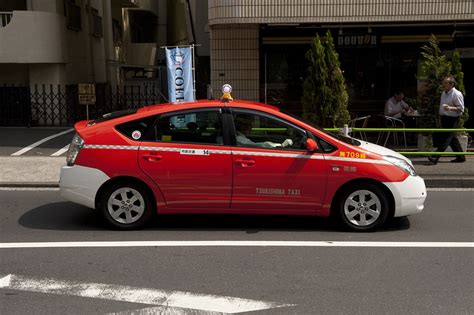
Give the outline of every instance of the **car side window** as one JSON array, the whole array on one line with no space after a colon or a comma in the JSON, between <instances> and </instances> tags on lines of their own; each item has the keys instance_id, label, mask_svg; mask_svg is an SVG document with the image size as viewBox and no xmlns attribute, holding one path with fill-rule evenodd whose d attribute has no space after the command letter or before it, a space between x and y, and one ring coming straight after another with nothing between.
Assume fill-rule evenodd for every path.
<instances>
[{"instance_id":1,"label":"car side window","mask_svg":"<svg viewBox=\"0 0 474 315\"><path fill-rule=\"evenodd\" d=\"M157 116L150 116L144 118L124 123L116 126L116 129L121 133L127 137L136 141L142 141L146 136L152 127L155 121Z\"/></svg>"},{"instance_id":2,"label":"car side window","mask_svg":"<svg viewBox=\"0 0 474 315\"><path fill-rule=\"evenodd\" d=\"M263 148L285 150L306 150L306 142L307 136L305 131L297 127L278 118L268 115L245 111L234 110L233 115L235 130L236 145L240 147Z\"/></svg>"},{"instance_id":3,"label":"car side window","mask_svg":"<svg viewBox=\"0 0 474 315\"><path fill-rule=\"evenodd\" d=\"M327 153L333 152L334 151L338 148L328 142L320 138L317 138L317 139L319 142L322 152Z\"/></svg>"},{"instance_id":4,"label":"car side window","mask_svg":"<svg viewBox=\"0 0 474 315\"><path fill-rule=\"evenodd\" d=\"M208 110L190 111L167 114L159 117L154 127L149 136L149 141L186 143L195 143L215 145L223 145L221 114L219 109Z\"/></svg>"}]
</instances>

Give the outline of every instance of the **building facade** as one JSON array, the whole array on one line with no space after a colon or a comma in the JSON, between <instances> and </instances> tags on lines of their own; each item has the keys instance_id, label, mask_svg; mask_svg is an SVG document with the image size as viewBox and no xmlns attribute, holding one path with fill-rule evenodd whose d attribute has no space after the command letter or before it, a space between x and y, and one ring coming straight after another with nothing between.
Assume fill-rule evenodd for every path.
<instances>
[{"instance_id":1,"label":"building facade","mask_svg":"<svg viewBox=\"0 0 474 315\"><path fill-rule=\"evenodd\" d=\"M0 84L10 84L15 83L24 85L43 84L53 84L102 83L109 82L115 85L131 75L127 74L129 68L141 68L145 70L144 66L155 67L158 61L159 46L166 44L166 2L149 0L136 1L132 0L107 1L95 0L1 0L0 5L0 68ZM163 19L165 23L160 23Z\"/></svg>"},{"instance_id":2,"label":"building facade","mask_svg":"<svg viewBox=\"0 0 474 315\"><path fill-rule=\"evenodd\" d=\"M79 83L92 83L96 85L97 101L94 114L98 115L108 111L129 106L141 106L166 100L166 72L163 46L173 45L201 44L196 50L199 62L204 70L199 72L205 82L209 81L209 34L207 27L207 2L203 7L195 0L0 0L0 125L25 124L28 119L39 125L64 125L82 117L83 109L75 110Z\"/></svg>"},{"instance_id":3,"label":"building facade","mask_svg":"<svg viewBox=\"0 0 474 315\"><path fill-rule=\"evenodd\" d=\"M433 33L439 38L442 50L449 56L456 50L461 51L468 107L474 94L474 5L472 0L418 0L402 1L380 0L181 0L0 0L0 125L13 121L11 94L4 86L20 85L34 91L38 85L68 85L73 91L78 83L95 83L99 86L138 86L128 102L143 104L156 101L148 98L139 103L134 100L146 84L164 83L164 46L196 44L196 78L198 98L219 97L221 86L226 83L232 84L234 97L277 105L300 115L301 109L302 84L306 75L307 64L305 54L313 37L330 30L334 38L350 96L350 110L359 114L381 112L385 101L395 90L403 90L408 97L416 98L418 65L421 47ZM24 103L33 108L48 108L36 99ZM70 100L76 99L73 92L60 96ZM166 94L166 87L162 84L159 93Z\"/></svg>"},{"instance_id":4,"label":"building facade","mask_svg":"<svg viewBox=\"0 0 474 315\"><path fill-rule=\"evenodd\" d=\"M335 41L350 96L349 110L360 113L381 113L386 99L395 91L402 90L409 97L416 97L418 64L420 57L420 47L427 42L432 33L440 40L441 49L448 57L455 50L460 50L468 95L474 94L474 4L472 0L426 0L404 1L376 0L365 1L351 0L278 0L274 1L230 0L209 0L209 22L211 33L211 84L216 98L223 83L233 84L235 97L274 104L298 114L302 111L301 101L303 81L306 75L307 63L304 56L315 34L322 36L329 29Z\"/></svg>"}]
</instances>

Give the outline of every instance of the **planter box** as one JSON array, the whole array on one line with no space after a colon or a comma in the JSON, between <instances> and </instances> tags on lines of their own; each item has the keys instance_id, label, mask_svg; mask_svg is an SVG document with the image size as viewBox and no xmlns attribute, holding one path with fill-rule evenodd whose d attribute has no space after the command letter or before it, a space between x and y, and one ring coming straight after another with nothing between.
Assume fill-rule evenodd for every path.
<instances>
[{"instance_id":1,"label":"planter box","mask_svg":"<svg viewBox=\"0 0 474 315\"><path fill-rule=\"evenodd\" d=\"M418 151L421 152L428 152L435 151L436 148L433 147L432 136L426 136L419 134L418 137ZM457 136L457 137L461 145L463 151L466 152L467 150L468 142L468 138L466 135ZM451 146L446 149L446 152L452 152Z\"/></svg>"}]
</instances>

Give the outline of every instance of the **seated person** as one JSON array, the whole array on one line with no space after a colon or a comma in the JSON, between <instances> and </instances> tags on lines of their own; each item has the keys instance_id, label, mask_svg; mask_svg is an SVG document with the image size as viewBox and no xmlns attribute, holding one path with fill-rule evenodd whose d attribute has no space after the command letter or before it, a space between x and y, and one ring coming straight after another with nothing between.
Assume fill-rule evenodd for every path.
<instances>
[{"instance_id":1,"label":"seated person","mask_svg":"<svg viewBox=\"0 0 474 315\"><path fill-rule=\"evenodd\" d=\"M402 119L402 114L413 111L413 108L409 106L406 102L403 101L404 97L404 93L399 91L395 93L394 92L394 96L387 100L386 105L385 103L384 115L387 116L400 119L401 117Z\"/></svg>"},{"instance_id":2,"label":"seated person","mask_svg":"<svg viewBox=\"0 0 474 315\"><path fill-rule=\"evenodd\" d=\"M282 143L274 143L269 141L261 142L254 142L246 136L251 134L252 129L252 125L250 121L243 119L240 120L236 121L236 140L238 145L265 148L270 148L283 147L281 148L290 147L293 145L293 141L291 139L287 139Z\"/></svg>"}]
</instances>

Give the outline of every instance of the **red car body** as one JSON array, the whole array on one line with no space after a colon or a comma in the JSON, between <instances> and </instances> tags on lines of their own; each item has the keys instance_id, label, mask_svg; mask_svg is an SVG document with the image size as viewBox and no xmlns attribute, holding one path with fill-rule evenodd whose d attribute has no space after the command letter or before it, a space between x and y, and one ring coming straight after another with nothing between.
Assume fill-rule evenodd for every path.
<instances>
[{"instance_id":1,"label":"red car body","mask_svg":"<svg viewBox=\"0 0 474 315\"><path fill-rule=\"evenodd\" d=\"M427 190L422 179L385 159L388 154L411 165L409 161L392 151L366 142L358 146L340 140L296 118L280 112L278 108L257 103L238 101L227 102L217 101L197 101L177 104L155 105L139 109L136 113L100 122L81 121L74 126L83 143L72 165L64 167L61 173L60 187L64 197L92 208L98 208L98 200L105 187L115 181L134 181L147 188L152 194L153 210L160 214L197 213L272 214L329 216L342 192L348 187L362 187L366 184L377 185L388 200L387 217L413 214L422 211ZM241 147L232 142L217 144L209 144L136 140L118 131L116 127L130 122L176 112L203 109L217 109L226 116L223 127L232 139L237 133L229 120L235 110L248 110L270 116L304 130L308 136L316 141L319 149L314 151L279 148ZM334 149L324 151L320 147L323 142L329 144Z\"/></svg>"}]
</instances>

